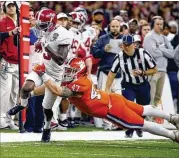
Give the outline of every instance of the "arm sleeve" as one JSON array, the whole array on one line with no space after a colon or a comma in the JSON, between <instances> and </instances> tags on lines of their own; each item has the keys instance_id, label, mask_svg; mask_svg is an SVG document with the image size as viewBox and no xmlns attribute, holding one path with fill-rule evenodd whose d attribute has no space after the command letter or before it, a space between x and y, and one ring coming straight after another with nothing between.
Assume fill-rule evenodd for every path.
<instances>
[{"instance_id":1,"label":"arm sleeve","mask_svg":"<svg viewBox=\"0 0 179 158\"><path fill-rule=\"evenodd\" d=\"M91 51L94 58L102 58L103 54L105 53L104 48L103 38L99 38L93 46Z\"/></svg>"},{"instance_id":2,"label":"arm sleeve","mask_svg":"<svg viewBox=\"0 0 179 158\"><path fill-rule=\"evenodd\" d=\"M143 43L144 49L146 49L153 57L154 58L160 57L164 56L163 52L158 48L160 47L157 47L155 40L148 36L147 35L144 39L144 45Z\"/></svg>"},{"instance_id":3,"label":"arm sleeve","mask_svg":"<svg viewBox=\"0 0 179 158\"><path fill-rule=\"evenodd\" d=\"M5 39L9 37L9 33L7 32L0 32L0 46L2 44Z\"/></svg>"},{"instance_id":4,"label":"arm sleeve","mask_svg":"<svg viewBox=\"0 0 179 158\"><path fill-rule=\"evenodd\" d=\"M179 69L179 45L178 45L175 50L174 53L174 59L177 66Z\"/></svg>"}]
</instances>

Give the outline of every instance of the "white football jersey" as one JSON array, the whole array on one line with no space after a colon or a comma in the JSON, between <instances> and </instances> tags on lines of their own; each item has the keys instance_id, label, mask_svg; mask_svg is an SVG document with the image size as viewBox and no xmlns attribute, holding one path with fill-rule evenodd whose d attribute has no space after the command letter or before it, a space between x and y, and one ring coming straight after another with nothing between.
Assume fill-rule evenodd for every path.
<instances>
[{"instance_id":1,"label":"white football jersey","mask_svg":"<svg viewBox=\"0 0 179 158\"><path fill-rule=\"evenodd\" d=\"M69 44L69 49L71 46L73 38L73 34L69 31L63 27L59 26L61 27L59 27L53 31L46 35L44 44L42 45L44 46L43 48L47 47L51 52L54 52L54 54L57 54L61 52L58 52L58 46L61 45L65 44ZM52 77L53 78L58 79L56 80L61 80L63 75L63 65L59 66L48 54L44 49L43 52L43 62L45 65L46 69L46 73Z\"/></svg>"},{"instance_id":2,"label":"white football jersey","mask_svg":"<svg viewBox=\"0 0 179 158\"><path fill-rule=\"evenodd\" d=\"M81 32L78 31L78 29L72 27L72 28L69 29L69 31L71 31L73 35L73 39L71 47L68 54L68 58L67 56L68 59L72 57L76 57L76 53L81 43L81 40L82 36Z\"/></svg>"},{"instance_id":3,"label":"white football jersey","mask_svg":"<svg viewBox=\"0 0 179 158\"><path fill-rule=\"evenodd\" d=\"M81 47L85 50L86 54L85 56L89 56L92 43L92 42L96 35L96 33L95 29L91 27L87 27L83 33L82 31L82 40Z\"/></svg>"}]
</instances>

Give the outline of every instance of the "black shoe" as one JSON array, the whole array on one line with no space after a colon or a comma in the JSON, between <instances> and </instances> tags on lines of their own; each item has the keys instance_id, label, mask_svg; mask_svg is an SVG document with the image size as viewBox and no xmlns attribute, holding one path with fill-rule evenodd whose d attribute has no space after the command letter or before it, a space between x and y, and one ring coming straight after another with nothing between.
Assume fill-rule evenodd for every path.
<instances>
[{"instance_id":1,"label":"black shoe","mask_svg":"<svg viewBox=\"0 0 179 158\"><path fill-rule=\"evenodd\" d=\"M74 121L70 121L68 125L68 128L75 128L76 126L75 127L75 122Z\"/></svg>"},{"instance_id":2,"label":"black shoe","mask_svg":"<svg viewBox=\"0 0 179 158\"><path fill-rule=\"evenodd\" d=\"M143 137L143 133L142 130L138 129L137 128L136 133L138 136L139 137Z\"/></svg>"},{"instance_id":3,"label":"black shoe","mask_svg":"<svg viewBox=\"0 0 179 158\"><path fill-rule=\"evenodd\" d=\"M41 141L44 142L49 142L50 141L51 133L51 129L43 129L42 137Z\"/></svg>"},{"instance_id":4,"label":"black shoe","mask_svg":"<svg viewBox=\"0 0 179 158\"><path fill-rule=\"evenodd\" d=\"M7 113L7 114L11 115L15 115L16 114L22 110L26 108L25 107L20 105L18 105L10 109Z\"/></svg>"},{"instance_id":5,"label":"black shoe","mask_svg":"<svg viewBox=\"0 0 179 158\"><path fill-rule=\"evenodd\" d=\"M132 129L130 129L126 131L125 134L126 134L125 137L128 138L132 138L134 130Z\"/></svg>"},{"instance_id":6,"label":"black shoe","mask_svg":"<svg viewBox=\"0 0 179 158\"><path fill-rule=\"evenodd\" d=\"M59 119L58 122L59 125L63 127L68 127L69 125L67 119L66 119L62 121Z\"/></svg>"}]
</instances>

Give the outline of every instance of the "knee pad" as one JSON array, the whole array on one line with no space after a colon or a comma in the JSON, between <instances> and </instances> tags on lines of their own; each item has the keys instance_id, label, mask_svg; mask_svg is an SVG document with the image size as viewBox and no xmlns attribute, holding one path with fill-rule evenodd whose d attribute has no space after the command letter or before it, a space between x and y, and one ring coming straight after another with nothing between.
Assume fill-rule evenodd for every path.
<instances>
[{"instance_id":1,"label":"knee pad","mask_svg":"<svg viewBox=\"0 0 179 158\"><path fill-rule=\"evenodd\" d=\"M31 81L27 81L25 85L23 87L20 92L20 95L22 99L27 99L29 97L30 93L34 88L35 87L35 83Z\"/></svg>"},{"instance_id":2,"label":"knee pad","mask_svg":"<svg viewBox=\"0 0 179 158\"><path fill-rule=\"evenodd\" d=\"M51 120L53 116L53 112L52 109L45 109L44 107L44 113L48 122L49 121Z\"/></svg>"}]
</instances>

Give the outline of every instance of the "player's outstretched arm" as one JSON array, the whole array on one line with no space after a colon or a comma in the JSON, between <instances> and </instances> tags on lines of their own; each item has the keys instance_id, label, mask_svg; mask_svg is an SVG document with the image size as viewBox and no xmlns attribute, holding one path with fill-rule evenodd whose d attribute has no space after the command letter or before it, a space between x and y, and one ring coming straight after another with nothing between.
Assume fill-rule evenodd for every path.
<instances>
[{"instance_id":1,"label":"player's outstretched arm","mask_svg":"<svg viewBox=\"0 0 179 158\"><path fill-rule=\"evenodd\" d=\"M33 71L35 71L42 79L46 87L54 94L58 96L64 97L68 97L77 94L75 93L68 88L64 86L62 86L62 87L55 84L45 72L45 67L43 63L42 65L38 65L34 66ZM42 89L39 90L38 87L34 92L34 94L38 94L40 90L41 93L44 90Z\"/></svg>"},{"instance_id":2,"label":"player's outstretched arm","mask_svg":"<svg viewBox=\"0 0 179 158\"><path fill-rule=\"evenodd\" d=\"M65 97L67 98L71 96L75 96L74 95L73 91L68 88L64 86L57 86L53 81L49 80L45 82L44 81L45 86L54 94L58 96Z\"/></svg>"}]
</instances>

